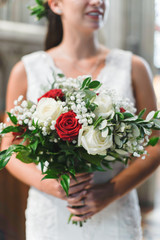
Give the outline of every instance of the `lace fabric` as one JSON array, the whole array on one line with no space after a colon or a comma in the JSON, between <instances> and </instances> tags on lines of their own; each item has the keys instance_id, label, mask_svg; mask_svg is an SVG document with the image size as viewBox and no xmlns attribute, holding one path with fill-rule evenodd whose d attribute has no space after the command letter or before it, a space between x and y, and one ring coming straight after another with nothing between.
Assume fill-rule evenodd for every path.
<instances>
[{"instance_id":1,"label":"lace fabric","mask_svg":"<svg viewBox=\"0 0 160 240\"><path fill-rule=\"evenodd\" d=\"M83 228L80 228L71 224L67 224L69 213L66 207L67 203L66 202L39 191L31 186L29 193L28 202L26 212L26 240L62 240L66 239L87 240L96 240L100 239L113 240L141 240L142 238L140 209L138 202L136 190L133 190L122 198L114 202L87 221ZM119 94L130 99L135 104L131 78L131 67L132 53L118 49L113 49L107 57L105 67L103 68L98 76L98 80L103 83L103 87L115 89ZM27 98L36 103L38 97L40 97L44 92L50 88L53 80L53 70L57 73L63 73L55 64L49 55L45 51L40 51L25 56L22 58L27 74L28 85ZM94 179L95 183L102 183L112 178L125 168L121 163L112 164L113 170L109 170L104 173L96 172L94 175Z\"/></svg>"}]
</instances>

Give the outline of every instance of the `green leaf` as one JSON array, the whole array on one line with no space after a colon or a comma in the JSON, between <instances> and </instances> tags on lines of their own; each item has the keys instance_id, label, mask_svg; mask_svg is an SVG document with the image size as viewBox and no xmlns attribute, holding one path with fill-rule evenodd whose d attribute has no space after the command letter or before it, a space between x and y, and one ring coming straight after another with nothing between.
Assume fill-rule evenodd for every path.
<instances>
[{"instance_id":1,"label":"green leaf","mask_svg":"<svg viewBox=\"0 0 160 240\"><path fill-rule=\"evenodd\" d=\"M124 112L123 115L125 119L134 117L134 115L128 112Z\"/></svg>"},{"instance_id":2,"label":"green leaf","mask_svg":"<svg viewBox=\"0 0 160 240\"><path fill-rule=\"evenodd\" d=\"M79 149L79 153L81 157L82 158L86 160L86 161L97 166L101 167L101 163L103 159L103 156L97 155L91 155L87 153L87 151L82 148Z\"/></svg>"},{"instance_id":3,"label":"green leaf","mask_svg":"<svg viewBox=\"0 0 160 240\"><path fill-rule=\"evenodd\" d=\"M60 174L56 173L57 172L53 169L49 169L43 174L46 174L43 178L42 180L47 179L59 179L59 176L58 175Z\"/></svg>"},{"instance_id":4,"label":"green leaf","mask_svg":"<svg viewBox=\"0 0 160 240\"><path fill-rule=\"evenodd\" d=\"M6 166L10 159L12 155L12 152L7 152L7 150L3 150L5 151L1 151L0 154L0 170L1 170Z\"/></svg>"},{"instance_id":5,"label":"green leaf","mask_svg":"<svg viewBox=\"0 0 160 240\"><path fill-rule=\"evenodd\" d=\"M12 123L16 125L18 121L16 117L14 116L9 112L7 112L8 115Z\"/></svg>"},{"instance_id":6,"label":"green leaf","mask_svg":"<svg viewBox=\"0 0 160 240\"><path fill-rule=\"evenodd\" d=\"M104 167L108 168L108 169L112 170L114 169L110 166L108 161L107 160L103 160L102 165L103 163Z\"/></svg>"},{"instance_id":7,"label":"green leaf","mask_svg":"<svg viewBox=\"0 0 160 240\"><path fill-rule=\"evenodd\" d=\"M160 113L160 111L156 111L153 117L153 118L157 118L159 113Z\"/></svg>"},{"instance_id":8,"label":"green leaf","mask_svg":"<svg viewBox=\"0 0 160 240\"><path fill-rule=\"evenodd\" d=\"M75 214L70 214L68 221L68 225L71 221L71 220L74 215Z\"/></svg>"},{"instance_id":9,"label":"green leaf","mask_svg":"<svg viewBox=\"0 0 160 240\"><path fill-rule=\"evenodd\" d=\"M35 152L37 149L39 143L38 138L36 141L30 144L29 145L30 148Z\"/></svg>"},{"instance_id":10,"label":"green leaf","mask_svg":"<svg viewBox=\"0 0 160 240\"><path fill-rule=\"evenodd\" d=\"M88 87L91 89L95 89L99 88L102 84L98 81L95 80L95 81L90 82Z\"/></svg>"},{"instance_id":11,"label":"green leaf","mask_svg":"<svg viewBox=\"0 0 160 240\"><path fill-rule=\"evenodd\" d=\"M20 151L24 146L22 145L11 145L8 149L0 152L0 170L2 169L6 166L10 159L13 153L16 152Z\"/></svg>"},{"instance_id":12,"label":"green leaf","mask_svg":"<svg viewBox=\"0 0 160 240\"><path fill-rule=\"evenodd\" d=\"M142 118L145 112L146 112L146 108L142 110L141 110L139 114L138 113L138 118Z\"/></svg>"},{"instance_id":13,"label":"green leaf","mask_svg":"<svg viewBox=\"0 0 160 240\"><path fill-rule=\"evenodd\" d=\"M61 78L65 77L65 75L61 73L56 74Z\"/></svg>"},{"instance_id":14,"label":"green leaf","mask_svg":"<svg viewBox=\"0 0 160 240\"><path fill-rule=\"evenodd\" d=\"M24 163L28 163L26 164L33 163L35 159L35 158L36 157L32 158L30 152L25 150L23 150L19 152L16 156L16 158L23 162Z\"/></svg>"},{"instance_id":15,"label":"green leaf","mask_svg":"<svg viewBox=\"0 0 160 240\"><path fill-rule=\"evenodd\" d=\"M160 129L160 119L153 119L153 121L155 125L156 128L159 129Z\"/></svg>"},{"instance_id":16,"label":"green leaf","mask_svg":"<svg viewBox=\"0 0 160 240\"><path fill-rule=\"evenodd\" d=\"M140 135L140 131L137 125L136 124L132 124L132 128L134 137L139 137Z\"/></svg>"},{"instance_id":17,"label":"green leaf","mask_svg":"<svg viewBox=\"0 0 160 240\"><path fill-rule=\"evenodd\" d=\"M87 98L90 100L91 100L91 99L96 97L96 93L94 91L88 90L84 90L85 93Z\"/></svg>"},{"instance_id":18,"label":"green leaf","mask_svg":"<svg viewBox=\"0 0 160 240\"><path fill-rule=\"evenodd\" d=\"M94 123L94 130L104 119L101 115Z\"/></svg>"},{"instance_id":19,"label":"green leaf","mask_svg":"<svg viewBox=\"0 0 160 240\"><path fill-rule=\"evenodd\" d=\"M89 78L86 78L83 82L81 87L80 90L84 89L85 87L89 85L91 81L91 77L87 77Z\"/></svg>"},{"instance_id":20,"label":"green leaf","mask_svg":"<svg viewBox=\"0 0 160 240\"><path fill-rule=\"evenodd\" d=\"M67 197L68 195L68 194L70 183L70 177L66 174L62 175L61 176L61 182L60 182L62 187L66 193Z\"/></svg>"},{"instance_id":21,"label":"green leaf","mask_svg":"<svg viewBox=\"0 0 160 240\"><path fill-rule=\"evenodd\" d=\"M116 115L118 115L119 119L122 120L124 119L124 115L122 113L118 112L116 112Z\"/></svg>"},{"instance_id":22,"label":"green leaf","mask_svg":"<svg viewBox=\"0 0 160 240\"><path fill-rule=\"evenodd\" d=\"M108 161L115 161L117 159L115 157L108 155L104 158L104 159Z\"/></svg>"},{"instance_id":23,"label":"green leaf","mask_svg":"<svg viewBox=\"0 0 160 240\"><path fill-rule=\"evenodd\" d=\"M155 146L158 142L160 138L160 137L154 137L150 138L150 139L148 143L148 145Z\"/></svg>"},{"instance_id":24,"label":"green leaf","mask_svg":"<svg viewBox=\"0 0 160 240\"><path fill-rule=\"evenodd\" d=\"M1 133L1 134L5 134L11 132L21 132L21 127L17 126L16 127L14 126L9 126L5 128Z\"/></svg>"}]
</instances>

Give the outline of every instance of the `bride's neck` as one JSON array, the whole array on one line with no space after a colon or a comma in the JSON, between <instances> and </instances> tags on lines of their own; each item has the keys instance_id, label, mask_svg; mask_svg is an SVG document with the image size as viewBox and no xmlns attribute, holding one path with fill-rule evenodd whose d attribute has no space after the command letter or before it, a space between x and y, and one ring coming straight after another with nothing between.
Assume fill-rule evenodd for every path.
<instances>
[{"instance_id":1,"label":"bride's neck","mask_svg":"<svg viewBox=\"0 0 160 240\"><path fill-rule=\"evenodd\" d=\"M63 35L63 39L61 44L60 45L61 49L69 56L73 59L78 60L89 58L95 56L98 52L100 48L100 45L97 38L97 34L95 32L91 34L86 34L76 31L65 31Z\"/></svg>"}]
</instances>

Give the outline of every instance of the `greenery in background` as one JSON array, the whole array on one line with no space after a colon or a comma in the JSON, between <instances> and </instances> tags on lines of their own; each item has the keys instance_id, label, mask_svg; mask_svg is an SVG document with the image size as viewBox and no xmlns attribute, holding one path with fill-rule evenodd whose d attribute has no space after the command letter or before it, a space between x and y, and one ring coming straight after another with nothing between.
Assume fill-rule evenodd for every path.
<instances>
[{"instance_id":1,"label":"greenery in background","mask_svg":"<svg viewBox=\"0 0 160 240\"><path fill-rule=\"evenodd\" d=\"M31 15L35 15L38 20L39 20L44 17L46 16L47 12L47 11L44 5L45 3L46 2L48 1L44 0L34 0L36 1L36 5L32 6L30 6L27 8L31 11Z\"/></svg>"}]
</instances>

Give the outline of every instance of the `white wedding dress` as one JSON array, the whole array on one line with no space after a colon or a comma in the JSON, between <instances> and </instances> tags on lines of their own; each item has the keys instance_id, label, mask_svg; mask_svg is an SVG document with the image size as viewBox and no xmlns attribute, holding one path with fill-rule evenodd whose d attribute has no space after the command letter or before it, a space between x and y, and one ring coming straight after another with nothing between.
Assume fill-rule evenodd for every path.
<instances>
[{"instance_id":1,"label":"white wedding dress","mask_svg":"<svg viewBox=\"0 0 160 240\"><path fill-rule=\"evenodd\" d=\"M67 224L67 221L70 214L66 207L67 202L46 194L32 187L30 187L28 201L26 212L26 240L105 240L141 240L142 238L140 208L139 207L136 190L133 190L98 213L85 223L83 227L76 226L71 224ZM117 49L112 49L106 58L106 64L99 74L98 79L103 85L103 87L116 89L118 93L130 99L135 104L131 79L131 63L132 53L130 52ZM57 68L49 55L45 51L40 51L24 56L22 59L26 70L28 81L28 85L27 98L32 101L37 102L37 98L41 96L44 93L43 86L50 86L50 84L53 80L52 74L53 70L58 73L63 72L58 68ZM102 183L107 181L123 170L124 166L121 163L113 164L113 170L108 170L106 173L96 172L94 176L95 183Z\"/></svg>"}]
</instances>

